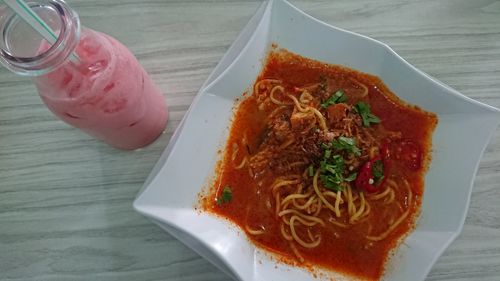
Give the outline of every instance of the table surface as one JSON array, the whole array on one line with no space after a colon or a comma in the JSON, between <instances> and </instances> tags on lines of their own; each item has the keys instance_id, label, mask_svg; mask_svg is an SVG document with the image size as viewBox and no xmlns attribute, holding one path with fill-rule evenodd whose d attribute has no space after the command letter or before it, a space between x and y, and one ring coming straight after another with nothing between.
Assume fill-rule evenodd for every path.
<instances>
[{"instance_id":1,"label":"table surface","mask_svg":"<svg viewBox=\"0 0 500 281\"><path fill-rule=\"evenodd\" d=\"M207 1L150 0L140 1L68 0L77 11L84 25L110 34L120 40L132 50L163 91L170 108L170 118L166 131L155 143L139 151L122 151L114 149L57 120L42 103L30 81L0 69L0 280L230 280L222 272L133 210L132 201L203 82L240 31L259 6L260 1L215 0ZM481 0L477 1L459 0L427 1L399 0L365 1L340 0L311 2L291 1L297 6L313 16L330 24L366 35L387 43L412 64L468 96L496 107L500 107L500 1ZM500 280L500 133L497 129L482 159L474 185L470 207L463 231L433 267L427 280Z\"/></svg>"}]
</instances>

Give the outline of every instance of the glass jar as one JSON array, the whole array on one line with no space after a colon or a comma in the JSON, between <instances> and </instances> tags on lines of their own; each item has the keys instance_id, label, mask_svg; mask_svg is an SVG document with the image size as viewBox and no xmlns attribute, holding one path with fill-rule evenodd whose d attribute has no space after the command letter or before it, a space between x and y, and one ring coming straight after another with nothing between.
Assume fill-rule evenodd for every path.
<instances>
[{"instance_id":1,"label":"glass jar","mask_svg":"<svg viewBox=\"0 0 500 281\"><path fill-rule=\"evenodd\" d=\"M6 8L0 11L0 28L2 37L0 41L0 60L5 67L17 74L32 77L41 98L48 108L62 120L118 148L127 149L134 149L142 147L154 141L164 130L168 116L167 107L162 94L131 52L122 44L110 36L87 28L81 28L78 15L63 0L40 0L29 5L57 34L57 41L52 45L43 39L16 15Z\"/></svg>"}]
</instances>

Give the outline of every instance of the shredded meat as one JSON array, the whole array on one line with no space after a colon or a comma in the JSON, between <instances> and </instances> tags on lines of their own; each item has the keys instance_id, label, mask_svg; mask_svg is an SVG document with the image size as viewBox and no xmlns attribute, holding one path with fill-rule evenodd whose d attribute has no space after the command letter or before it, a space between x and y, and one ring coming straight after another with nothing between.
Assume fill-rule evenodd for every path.
<instances>
[{"instance_id":1,"label":"shredded meat","mask_svg":"<svg viewBox=\"0 0 500 281\"><path fill-rule=\"evenodd\" d=\"M313 112L309 111L305 112L301 112L294 108L294 110L290 119L292 129L295 131L299 131L304 132L310 125L315 123L315 116Z\"/></svg>"},{"instance_id":2,"label":"shredded meat","mask_svg":"<svg viewBox=\"0 0 500 281\"><path fill-rule=\"evenodd\" d=\"M278 114L269 120L262 142L258 149L258 152L250 157L249 164L255 175L261 174L267 170L279 173L284 173L296 169L297 171L302 170L311 163L311 159L319 158L321 155L320 143L324 142L325 138L322 133L316 130L316 128L311 126L314 122L314 115L311 113L294 112L291 115L287 113Z\"/></svg>"},{"instance_id":3,"label":"shredded meat","mask_svg":"<svg viewBox=\"0 0 500 281\"><path fill-rule=\"evenodd\" d=\"M338 104L330 105L327 109L328 114L328 118L330 125L331 125L340 121L347 117L348 113L351 109L351 107L344 103L340 103Z\"/></svg>"}]
</instances>

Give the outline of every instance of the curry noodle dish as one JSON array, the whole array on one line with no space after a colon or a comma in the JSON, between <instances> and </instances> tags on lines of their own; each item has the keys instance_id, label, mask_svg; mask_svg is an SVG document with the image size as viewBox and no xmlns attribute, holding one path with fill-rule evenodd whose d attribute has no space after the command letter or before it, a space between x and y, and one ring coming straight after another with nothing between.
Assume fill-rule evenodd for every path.
<instances>
[{"instance_id":1,"label":"curry noodle dish","mask_svg":"<svg viewBox=\"0 0 500 281\"><path fill-rule=\"evenodd\" d=\"M275 253L283 260L308 267L319 266L365 280L379 280L384 272L384 266L391 253L413 228L420 209L424 186L424 177L430 161L432 134L437 124L436 115L404 102L391 92L378 77L341 66L327 64L302 57L283 49L274 48L268 55L263 69L250 92L244 96L237 106L223 154L215 173L215 179L209 193L202 202L204 210L228 219L241 227L251 241L259 247Z\"/></svg>"}]
</instances>

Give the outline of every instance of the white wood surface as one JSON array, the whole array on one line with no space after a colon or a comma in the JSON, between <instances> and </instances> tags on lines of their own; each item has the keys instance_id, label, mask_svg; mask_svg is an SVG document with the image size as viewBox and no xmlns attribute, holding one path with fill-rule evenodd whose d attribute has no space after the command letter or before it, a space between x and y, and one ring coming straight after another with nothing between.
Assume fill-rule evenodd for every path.
<instances>
[{"instance_id":1,"label":"white wood surface","mask_svg":"<svg viewBox=\"0 0 500 281\"><path fill-rule=\"evenodd\" d=\"M260 1L215 0L208 1L116 0L67 0L79 12L83 25L111 34L130 48L164 91L170 110L170 118L166 133L151 146L136 152L119 151L93 139L58 120L45 108L30 81L0 69L0 280L230 280L222 272L132 210L132 201L202 83L259 5ZM336 1L291 1L313 16L336 26L364 34L387 43L412 64L468 96L500 108L500 1L482 0L403 1L393 0L369 1L340 0ZM427 280L500 280L500 130L497 130L483 157L475 182L470 208L463 232L439 260Z\"/></svg>"}]
</instances>

